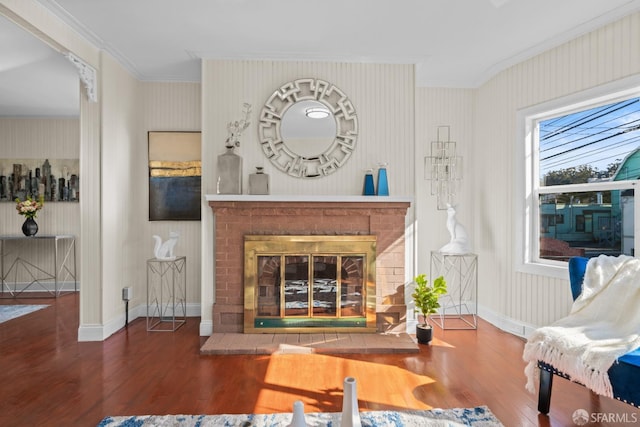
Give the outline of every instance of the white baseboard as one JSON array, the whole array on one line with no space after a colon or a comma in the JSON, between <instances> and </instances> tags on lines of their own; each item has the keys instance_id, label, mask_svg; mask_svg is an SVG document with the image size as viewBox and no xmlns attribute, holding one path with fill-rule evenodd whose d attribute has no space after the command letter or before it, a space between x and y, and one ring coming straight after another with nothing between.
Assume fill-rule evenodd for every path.
<instances>
[{"instance_id":1,"label":"white baseboard","mask_svg":"<svg viewBox=\"0 0 640 427\"><path fill-rule=\"evenodd\" d=\"M126 319L125 313L123 312L113 319L102 325L92 324L94 325L80 325L78 332L78 342L99 341L103 341L118 331L125 327ZM128 321L130 322L138 318L145 318L147 314L147 308L146 304L141 304L137 306L129 309ZM201 311L199 303L186 303L186 317L200 317ZM201 325L201 333L202 331L202 323Z\"/></svg>"},{"instance_id":2,"label":"white baseboard","mask_svg":"<svg viewBox=\"0 0 640 427\"><path fill-rule=\"evenodd\" d=\"M525 323L518 320L507 317L500 313L495 312L485 307L478 305L478 316L504 331L522 338L527 338L537 327L537 326Z\"/></svg>"},{"instance_id":3,"label":"white baseboard","mask_svg":"<svg viewBox=\"0 0 640 427\"><path fill-rule=\"evenodd\" d=\"M538 327L505 316L480 305L478 307L478 317L479 317L504 331L523 338L527 337ZM103 325L92 324L88 325L81 325L78 330L78 341L82 342L91 341L103 341L113 334L121 329L125 326L125 313L122 314ZM141 304L133 308L129 309L129 321L146 317L147 310L146 304ZM213 332L213 322L210 320L200 322L199 332L200 336L210 336ZM186 306L187 317L201 317L201 308L199 303L191 303ZM406 332L410 334L414 334L417 320L413 318L406 320Z\"/></svg>"},{"instance_id":4,"label":"white baseboard","mask_svg":"<svg viewBox=\"0 0 640 427\"><path fill-rule=\"evenodd\" d=\"M104 341L104 327L101 325L94 324L92 325L80 325L78 329L78 341L81 342Z\"/></svg>"},{"instance_id":5,"label":"white baseboard","mask_svg":"<svg viewBox=\"0 0 640 427\"><path fill-rule=\"evenodd\" d=\"M213 324L212 320L209 320L205 321L201 321L200 324L200 336L211 336L213 333Z\"/></svg>"},{"instance_id":6,"label":"white baseboard","mask_svg":"<svg viewBox=\"0 0 640 427\"><path fill-rule=\"evenodd\" d=\"M480 305L478 305L478 312L477 316L497 327L502 330L522 338L527 338L538 327L505 316ZM418 323L416 319L412 318L407 320L406 325L407 326L406 331L410 334L415 334L416 323Z\"/></svg>"}]
</instances>

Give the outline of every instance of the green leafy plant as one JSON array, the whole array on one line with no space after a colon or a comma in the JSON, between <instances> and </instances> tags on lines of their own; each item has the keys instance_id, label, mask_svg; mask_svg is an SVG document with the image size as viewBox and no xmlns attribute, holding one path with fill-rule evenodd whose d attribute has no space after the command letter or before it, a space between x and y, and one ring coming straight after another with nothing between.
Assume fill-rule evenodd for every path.
<instances>
[{"instance_id":1,"label":"green leafy plant","mask_svg":"<svg viewBox=\"0 0 640 427\"><path fill-rule=\"evenodd\" d=\"M425 273L415 277L414 281L416 285L412 297L415 303L415 311L419 313L423 316L425 324L428 324L428 316L437 313L437 311L440 307L439 298L447 293L447 286L443 275L435 279L432 286L429 286Z\"/></svg>"}]
</instances>

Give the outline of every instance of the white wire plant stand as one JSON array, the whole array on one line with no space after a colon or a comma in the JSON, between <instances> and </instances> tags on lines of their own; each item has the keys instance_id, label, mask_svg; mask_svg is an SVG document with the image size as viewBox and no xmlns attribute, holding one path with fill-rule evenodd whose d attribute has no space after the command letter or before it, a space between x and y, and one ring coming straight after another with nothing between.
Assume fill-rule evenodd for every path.
<instances>
[{"instance_id":1,"label":"white wire plant stand","mask_svg":"<svg viewBox=\"0 0 640 427\"><path fill-rule=\"evenodd\" d=\"M179 256L172 260L164 260L155 258L147 260L147 331L164 331L173 332L186 323L186 256Z\"/></svg>"},{"instance_id":2,"label":"white wire plant stand","mask_svg":"<svg viewBox=\"0 0 640 427\"><path fill-rule=\"evenodd\" d=\"M441 306L438 314L432 315L431 319L435 324L443 329L477 329L477 315L478 311L477 292L477 255L472 253L460 254L449 254L436 251L431 251L431 276L432 280L440 276L444 277L447 283L447 293L439 298Z\"/></svg>"}]
</instances>

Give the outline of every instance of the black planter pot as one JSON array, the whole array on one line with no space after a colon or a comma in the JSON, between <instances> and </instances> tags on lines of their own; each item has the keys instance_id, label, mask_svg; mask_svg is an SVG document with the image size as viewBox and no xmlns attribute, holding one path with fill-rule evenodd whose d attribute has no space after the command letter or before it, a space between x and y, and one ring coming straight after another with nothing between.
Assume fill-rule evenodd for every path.
<instances>
[{"instance_id":1,"label":"black planter pot","mask_svg":"<svg viewBox=\"0 0 640 427\"><path fill-rule=\"evenodd\" d=\"M433 334L433 330L431 326L426 324L418 324L416 327L416 336L419 344L428 344L431 342Z\"/></svg>"}]
</instances>

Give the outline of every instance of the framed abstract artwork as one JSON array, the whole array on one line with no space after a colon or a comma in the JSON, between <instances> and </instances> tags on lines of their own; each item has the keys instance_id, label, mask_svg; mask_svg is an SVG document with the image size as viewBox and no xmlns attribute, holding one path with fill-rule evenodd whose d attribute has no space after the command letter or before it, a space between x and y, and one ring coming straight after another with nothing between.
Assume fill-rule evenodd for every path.
<instances>
[{"instance_id":1,"label":"framed abstract artwork","mask_svg":"<svg viewBox=\"0 0 640 427\"><path fill-rule=\"evenodd\" d=\"M201 132L180 132L148 131L149 160L149 221L176 220L201 220Z\"/></svg>"}]
</instances>

